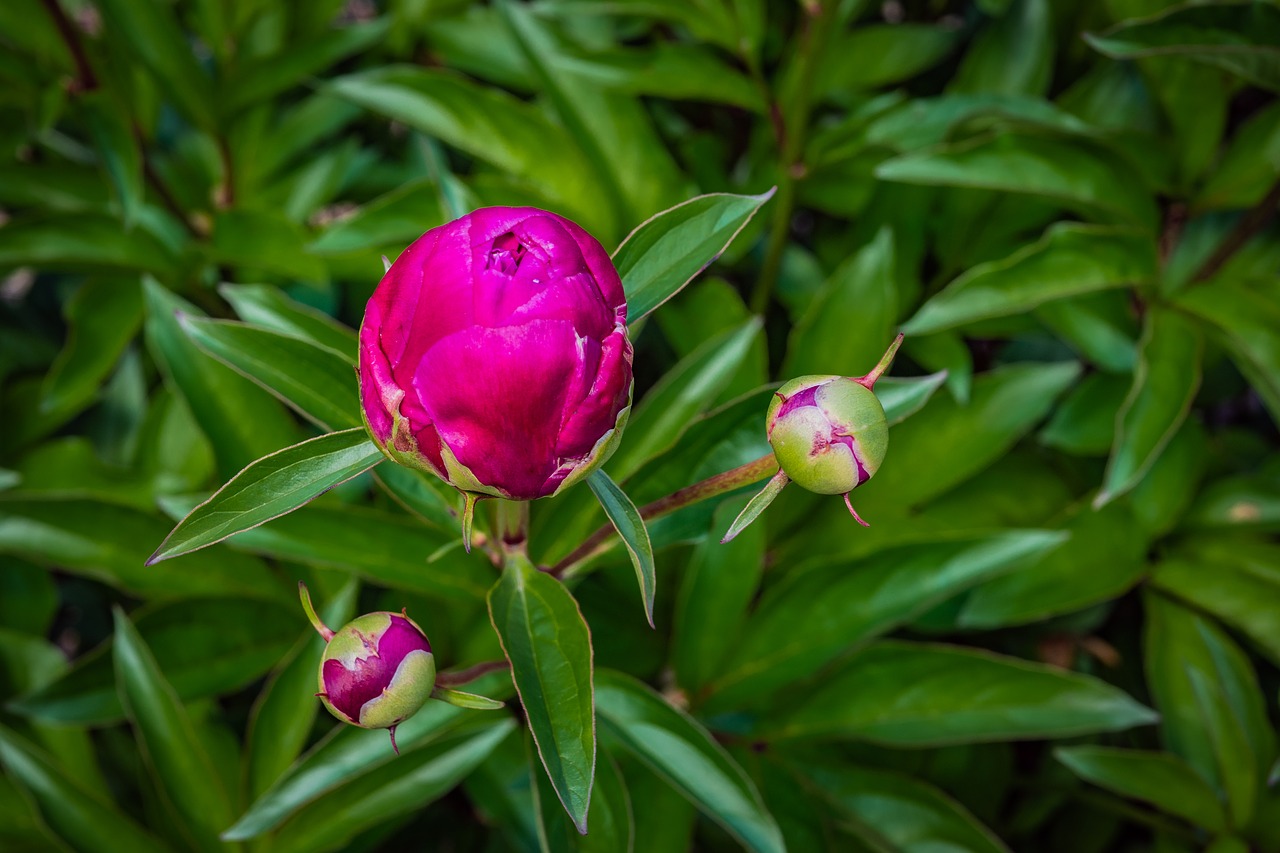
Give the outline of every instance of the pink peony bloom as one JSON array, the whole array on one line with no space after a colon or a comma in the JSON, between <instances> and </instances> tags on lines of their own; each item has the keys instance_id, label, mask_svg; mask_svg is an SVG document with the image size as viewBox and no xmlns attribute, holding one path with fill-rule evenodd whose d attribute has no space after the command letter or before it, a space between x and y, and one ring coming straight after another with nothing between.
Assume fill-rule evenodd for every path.
<instances>
[{"instance_id":1,"label":"pink peony bloom","mask_svg":"<svg viewBox=\"0 0 1280 853\"><path fill-rule=\"evenodd\" d=\"M463 492L527 501L555 494L602 464L615 449L631 406L632 350L626 331L626 303L621 281L605 249L572 221L537 208L483 208L425 233L394 262L369 301L360 333L360 386L365 422L373 438L393 460L436 474Z\"/></svg>"}]
</instances>

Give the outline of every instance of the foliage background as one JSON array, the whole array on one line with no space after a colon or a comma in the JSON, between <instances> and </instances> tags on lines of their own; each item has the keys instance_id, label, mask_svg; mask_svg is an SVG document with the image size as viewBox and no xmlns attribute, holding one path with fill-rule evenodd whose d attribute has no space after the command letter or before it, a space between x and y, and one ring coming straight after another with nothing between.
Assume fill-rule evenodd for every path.
<instances>
[{"instance_id":1,"label":"foliage background","mask_svg":"<svg viewBox=\"0 0 1280 853\"><path fill-rule=\"evenodd\" d=\"M0 5L0 410L0 845L7 849L568 849L773 849L1158 851L1280 849L1275 732L1280 633L1280 460L1280 245L1271 216L1280 198L1280 12L1271 2L1170 5L1159 0L1000 0L866 3L855 0L543 0L537 3L10 0ZM900 325L909 336L895 369L927 403L894 426L884 469L853 497L871 529L856 528L839 502L791 489L731 547L716 544L746 495L698 504L650 525L658 560L657 631L644 625L625 552L615 548L581 566L572 589L593 632L602 746L589 836L572 834L513 714L423 713L399 737L407 755L390 762L383 734L337 730L310 695L318 647L291 595L304 577L335 622L356 611L408 606L449 668L500 657L483 602L492 567L462 553L428 483L400 482L421 499L408 510L367 474L230 543L144 568L176 518L250 461L331 427L355 416L351 334L382 267L421 231L480 204L535 204L573 217L611 247L647 218L700 192L760 193L778 190L707 273L636 328L638 408L610 472L639 504L761 455L769 384L807 372L865 373ZM604 520L584 487L533 508L534 560L555 564ZM692 716L681 716L626 676L646 682Z\"/></svg>"}]
</instances>

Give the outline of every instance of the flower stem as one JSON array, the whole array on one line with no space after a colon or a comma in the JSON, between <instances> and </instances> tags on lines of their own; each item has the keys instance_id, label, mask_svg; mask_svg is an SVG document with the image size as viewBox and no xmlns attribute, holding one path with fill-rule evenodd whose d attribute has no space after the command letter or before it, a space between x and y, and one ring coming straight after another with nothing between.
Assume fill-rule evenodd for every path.
<instances>
[{"instance_id":1,"label":"flower stem","mask_svg":"<svg viewBox=\"0 0 1280 853\"><path fill-rule=\"evenodd\" d=\"M903 334L899 333L874 369L865 376L854 380L871 391L875 383L890 366L904 338Z\"/></svg>"},{"instance_id":2,"label":"flower stem","mask_svg":"<svg viewBox=\"0 0 1280 853\"><path fill-rule=\"evenodd\" d=\"M509 668L510 664L505 660L499 661L489 661L476 664L468 668L454 672L441 672L437 675L436 684L443 687L456 687L470 683L489 673Z\"/></svg>"},{"instance_id":3,"label":"flower stem","mask_svg":"<svg viewBox=\"0 0 1280 853\"><path fill-rule=\"evenodd\" d=\"M527 553L527 537L529 513L528 501L497 500L496 527L501 548L504 553L517 552L523 554Z\"/></svg>"},{"instance_id":4,"label":"flower stem","mask_svg":"<svg viewBox=\"0 0 1280 853\"><path fill-rule=\"evenodd\" d=\"M304 582L299 581L299 594L304 611L309 621L327 643L334 636L334 632L324 624L315 610L310 597L309 591Z\"/></svg>"},{"instance_id":5,"label":"flower stem","mask_svg":"<svg viewBox=\"0 0 1280 853\"><path fill-rule=\"evenodd\" d=\"M698 502L724 494L771 477L778 471L778 464L773 454L769 453L760 458L733 469L726 471L680 489L640 508L639 513L643 519L657 518ZM571 569L607 549L610 539L616 535L616 530L610 523L597 529L577 548L549 570L554 577L562 577Z\"/></svg>"}]
</instances>

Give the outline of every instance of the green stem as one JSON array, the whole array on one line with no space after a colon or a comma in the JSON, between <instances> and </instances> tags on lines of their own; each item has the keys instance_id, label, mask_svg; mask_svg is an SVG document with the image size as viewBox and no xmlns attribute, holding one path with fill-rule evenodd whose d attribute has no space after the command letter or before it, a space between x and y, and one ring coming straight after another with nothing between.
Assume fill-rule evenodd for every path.
<instances>
[{"instance_id":1,"label":"green stem","mask_svg":"<svg viewBox=\"0 0 1280 853\"><path fill-rule=\"evenodd\" d=\"M778 464L773 454L769 453L751 462L685 487L640 508L639 513L643 519L657 518L698 502L730 492L773 476L778 470ZM611 540L616 534L616 529L610 523L597 529L577 548L549 570L553 576L562 577L574 567L608 548Z\"/></svg>"},{"instance_id":2,"label":"green stem","mask_svg":"<svg viewBox=\"0 0 1280 853\"><path fill-rule=\"evenodd\" d=\"M527 537L529 513L528 501L498 500L496 512L496 529L501 547L504 553L517 552L523 554L527 553Z\"/></svg>"},{"instance_id":3,"label":"green stem","mask_svg":"<svg viewBox=\"0 0 1280 853\"><path fill-rule=\"evenodd\" d=\"M815 1L803 4L804 18L798 40L798 65L796 90L789 99L789 110L785 115L776 97L770 107L776 135L779 139L779 190L764 261L750 302L753 313L763 314L768 307L781 267L783 255L790 236L790 222L794 212L798 181L804 177L806 170L802 161L811 108L813 83L827 25L828 3Z\"/></svg>"},{"instance_id":4,"label":"green stem","mask_svg":"<svg viewBox=\"0 0 1280 853\"><path fill-rule=\"evenodd\" d=\"M446 687L456 687L470 683L489 673L509 668L510 664L505 660L499 661L490 661L477 664L465 669L454 672L441 672L437 674L436 685Z\"/></svg>"},{"instance_id":5,"label":"green stem","mask_svg":"<svg viewBox=\"0 0 1280 853\"><path fill-rule=\"evenodd\" d=\"M315 610L310 597L309 591L304 582L299 581L299 594L304 611L309 621L327 643L334 636L334 632L324 624Z\"/></svg>"}]
</instances>

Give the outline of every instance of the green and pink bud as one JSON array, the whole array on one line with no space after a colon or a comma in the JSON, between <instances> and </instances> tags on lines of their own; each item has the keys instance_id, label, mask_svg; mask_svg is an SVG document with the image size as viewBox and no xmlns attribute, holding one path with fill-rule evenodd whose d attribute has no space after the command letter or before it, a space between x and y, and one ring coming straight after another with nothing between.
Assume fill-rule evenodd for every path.
<instances>
[{"instance_id":1,"label":"green and pink bud","mask_svg":"<svg viewBox=\"0 0 1280 853\"><path fill-rule=\"evenodd\" d=\"M814 493L843 495L846 506L857 523L868 526L853 508L849 493L875 475L885 457L888 445L888 426L883 406L873 392L874 385L891 363L904 336L899 334L875 368L865 376L854 378L835 375L807 375L788 381L776 392L766 415L767 436L780 470L739 515L722 541L729 541L756 518L790 481Z\"/></svg>"},{"instance_id":2,"label":"green and pink bud","mask_svg":"<svg viewBox=\"0 0 1280 853\"><path fill-rule=\"evenodd\" d=\"M392 460L439 476L466 495L468 510L479 497L530 500L557 494L602 464L615 450L631 407L633 350L626 331L626 302L621 281L605 249L578 225L558 215L534 208L493 207L478 210L423 234L390 266L368 303L360 332L359 377L364 420L373 439Z\"/></svg>"},{"instance_id":3,"label":"green and pink bud","mask_svg":"<svg viewBox=\"0 0 1280 853\"><path fill-rule=\"evenodd\" d=\"M418 711L433 694L436 678L436 663L426 634L406 613L376 612L359 616L335 632L324 625L315 613L304 585L300 584L300 593L305 611L316 629L327 642L318 673L319 691L317 695L332 714L344 722L364 728L388 728L395 749L395 727Z\"/></svg>"}]
</instances>

